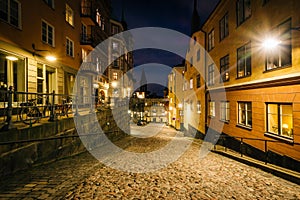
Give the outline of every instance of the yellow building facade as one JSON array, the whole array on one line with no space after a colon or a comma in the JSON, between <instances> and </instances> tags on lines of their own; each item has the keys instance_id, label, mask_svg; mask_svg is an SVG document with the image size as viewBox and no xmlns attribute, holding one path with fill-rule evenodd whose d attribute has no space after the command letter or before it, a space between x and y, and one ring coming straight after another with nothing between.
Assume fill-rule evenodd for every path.
<instances>
[{"instance_id":1,"label":"yellow building facade","mask_svg":"<svg viewBox=\"0 0 300 200\"><path fill-rule=\"evenodd\" d=\"M234 3L226 0L219 3L202 28L206 36L206 50L214 62L210 64L206 62L206 101L207 113L206 118L208 129L217 130L221 127L224 134L230 136L268 140L276 140L267 144L267 150L278 155L282 155L300 161L300 145L296 144L300 142L300 115L299 111L300 103L300 60L298 59L300 43L300 20L298 13L300 2L295 0L287 1L274 0L270 1L252 0L239 0ZM244 140L245 143L262 151L266 151L265 142L257 140ZM217 97L212 100L211 95Z\"/></svg>"}]
</instances>

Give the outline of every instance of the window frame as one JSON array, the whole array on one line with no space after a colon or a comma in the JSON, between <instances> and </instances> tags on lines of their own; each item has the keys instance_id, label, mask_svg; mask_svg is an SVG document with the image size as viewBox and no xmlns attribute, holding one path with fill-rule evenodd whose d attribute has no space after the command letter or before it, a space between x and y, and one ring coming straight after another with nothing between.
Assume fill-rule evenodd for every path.
<instances>
[{"instance_id":1,"label":"window frame","mask_svg":"<svg viewBox=\"0 0 300 200\"><path fill-rule=\"evenodd\" d=\"M9 24L17 28L21 29L22 27L22 10L21 5L22 5L20 1L18 0L5 0L5 1L7 4L7 10L1 10L1 12L0 14L4 16L5 14L5 18L0 17L1 20L4 21ZM18 16L13 16L14 14L14 12L12 12L13 7L12 9L11 1L12 1L17 4L17 11L15 12L17 15ZM16 24L15 22L16 20Z\"/></svg>"},{"instance_id":2,"label":"window frame","mask_svg":"<svg viewBox=\"0 0 300 200\"><path fill-rule=\"evenodd\" d=\"M71 56L69 57L74 57L74 41L72 40L68 37L66 37L66 55Z\"/></svg>"},{"instance_id":3,"label":"window frame","mask_svg":"<svg viewBox=\"0 0 300 200\"><path fill-rule=\"evenodd\" d=\"M55 27L49 23L45 20L42 19L41 32L41 34L42 38L41 38L43 43L47 44L53 47L55 47ZM52 28L52 45L49 41L49 28ZM44 33L43 22L46 26L46 41L44 40L44 36L42 35L44 35L43 31Z\"/></svg>"},{"instance_id":4,"label":"window frame","mask_svg":"<svg viewBox=\"0 0 300 200\"><path fill-rule=\"evenodd\" d=\"M45 3L50 7L53 9L55 8L54 0L43 0L44 2Z\"/></svg>"},{"instance_id":5,"label":"window frame","mask_svg":"<svg viewBox=\"0 0 300 200\"><path fill-rule=\"evenodd\" d=\"M210 51L214 48L215 44L214 39L215 41L215 36L214 29L212 29L208 34L208 51Z\"/></svg>"},{"instance_id":6,"label":"window frame","mask_svg":"<svg viewBox=\"0 0 300 200\"><path fill-rule=\"evenodd\" d=\"M215 84L214 77L215 79L214 75L215 77L215 66L213 63L209 65L208 68L208 86L211 86Z\"/></svg>"},{"instance_id":7,"label":"window frame","mask_svg":"<svg viewBox=\"0 0 300 200\"><path fill-rule=\"evenodd\" d=\"M253 112L252 107L252 102L244 101L238 101L237 104L238 108L237 111L237 126L246 127L244 128L252 129L253 124L252 112ZM245 116L244 114L245 118L244 120L242 119L241 118L243 111L243 110L240 105L243 104L245 105L245 111L244 109ZM251 114L249 119L249 113ZM250 109L248 108L250 105ZM245 121L245 123L242 122ZM252 123L249 123L250 122Z\"/></svg>"},{"instance_id":8,"label":"window frame","mask_svg":"<svg viewBox=\"0 0 300 200\"><path fill-rule=\"evenodd\" d=\"M251 17L252 13L251 4L251 0L237 0L236 3L236 16L237 26L239 26L245 22L245 21ZM246 13L246 4L249 3L248 11L249 13L248 15L244 14Z\"/></svg>"},{"instance_id":9,"label":"window frame","mask_svg":"<svg viewBox=\"0 0 300 200\"><path fill-rule=\"evenodd\" d=\"M229 30L228 15L228 11L221 19L219 22L219 28L220 32L219 33L220 37L220 41L221 41L226 38L229 34Z\"/></svg>"},{"instance_id":10,"label":"window frame","mask_svg":"<svg viewBox=\"0 0 300 200\"><path fill-rule=\"evenodd\" d=\"M66 3L65 14L65 19L68 24L72 26L74 26L74 12L72 8L67 4Z\"/></svg>"},{"instance_id":11,"label":"window frame","mask_svg":"<svg viewBox=\"0 0 300 200\"><path fill-rule=\"evenodd\" d=\"M290 19L284 21L271 31L272 35L274 35L281 42L273 49L266 49L265 52L265 71L271 71L275 69L279 69L287 67L292 65L292 45L291 18L288 18ZM274 59L273 63L269 62L270 58ZM286 64L282 64L283 60L286 60ZM285 27L285 31L281 31L284 30L284 25L288 27ZM286 58L284 59L284 54L286 54ZM275 56L273 55L276 54Z\"/></svg>"},{"instance_id":12,"label":"window frame","mask_svg":"<svg viewBox=\"0 0 300 200\"><path fill-rule=\"evenodd\" d=\"M220 121L225 122L227 122L227 124L230 120L230 102L228 101L221 101L220 104Z\"/></svg>"},{"instance_id":13,"label":"window frame","mask_svg":"<svg viewBox=\"0 0 300 200\"><path fill-rule=\"evenodd\" d=\"M227 54L227 55L221 58L220 61L220 83L227 82L230 80L229 67L229 54Z\"/></svg>"},{"instance_id":14,"label":"window frame","mask_svg":"<svg viewBox=\"0 0 300 200\"><path fill-rule=\"evenodd\" d=\"M278 137L284 139L293 140L294 138L294 134L293 130L294 130L293 111L293 103L285 103L271 102L267 102L266 105L266 117L265 121L266 127L266 135L271 136ZM289 136L283 134L284 130L283 131L284 127L283 119L282 118L287 116L291 118L291 124L292 126L290 136ZM278 126L274 128L274 124L271 128L270 126L269 115L274 115L276 114L277 120L278 121L274 123ZM291 114L283 114L283 106L291 106ZM272 113L273 112L269 111L269 105L273 105L277 106L276 113ZM272 127L274 131L272 133L271 129ZM275 131L275 130L277 130L277 134Z\"/></svg>"},{"instance_id":15,"label":"window frame","mask_svg":"<svg viewBox=\"0 0 300 200\"><path fill-rule=\"evenodd\" d=\"M216 115L216 106L214 105L216 105L215 101L209 101L209 106L208 113L209 111L208 115L210 118L214 118Z\"/></svg>"},{"instance_id":16,"label":"window frame","mask_svg":"<svg viewBox=\"0 0 300 200\"><path fill-rule=\"evenodd\" d=\"M251 47L251 42L249 42L242 46L237 49L237 78L242 78L246 77L251 76L252 72L252 64ZM246 65L250 64L249 65L249 66ZM240 52L241 50L241 54Z\"/></svg>"}]
</instances>

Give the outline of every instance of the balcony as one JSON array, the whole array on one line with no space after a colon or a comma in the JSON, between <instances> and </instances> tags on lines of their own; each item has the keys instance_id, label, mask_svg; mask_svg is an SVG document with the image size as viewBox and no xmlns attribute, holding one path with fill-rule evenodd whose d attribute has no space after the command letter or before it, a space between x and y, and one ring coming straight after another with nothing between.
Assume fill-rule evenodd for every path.
<instances>
[{"instance_id":1,"label":"balcony","mask_svg":"<svg viewBox=\"0 0 300 200\"><path fill-rule=\"evenodd\" d=\"M89 25L96 25L96 11L93 7L90 1L89 3L85 3L81 5L81 11L80 15L82 20L84 24Z\"/></svg>"}]
</instances>

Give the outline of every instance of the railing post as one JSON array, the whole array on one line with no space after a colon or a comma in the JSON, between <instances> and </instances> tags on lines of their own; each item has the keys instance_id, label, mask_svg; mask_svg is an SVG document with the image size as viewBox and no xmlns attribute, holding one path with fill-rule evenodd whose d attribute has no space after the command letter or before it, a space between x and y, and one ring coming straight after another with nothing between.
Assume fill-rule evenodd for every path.
<instances>
[{"instance_id":1,"label":"railing post","mask_svg":"<svg viewBox=\"0 0 300 200\"><path fill-rule=\"evenodd\" d=\"M51 109L50 116L48 121L52 121L51 122L55 121L55 91L53 90L52 96L52 100Z\"/></svg>"},{"instance_id":2,"label":"railing post","mask_svg":"<svg viewBox=\"0 0 300 200\"><path fill-rule=\"evenodd\" d=\"M12 122L12 98L13 90L13 86L10 86L8 92L7 91L8 98L7 113L6 125L1 129L5 130L9 130L15 128L16 128L14 124Z\"/></svg>"},{"instance_id":3,"label":"railing post","mask_svg":"<svg viewBox=\"0 0 300 200\"><path fill-rule=\"evenodd\" d=\"M240 147L241 158L242 157L243 157L242 147L243 143L243 138L241 138Z\"/></svg>"},{"instance_id":4,"label":"railing post","mask_svg":"<svg viewBox=\"0 0 300 200\"><path fill-rule=\"evenodd\" d=\"M268 160L268 153L267 144L267 140L265 140L265 164L267 164Z\"/></svg>"}]
</instances>

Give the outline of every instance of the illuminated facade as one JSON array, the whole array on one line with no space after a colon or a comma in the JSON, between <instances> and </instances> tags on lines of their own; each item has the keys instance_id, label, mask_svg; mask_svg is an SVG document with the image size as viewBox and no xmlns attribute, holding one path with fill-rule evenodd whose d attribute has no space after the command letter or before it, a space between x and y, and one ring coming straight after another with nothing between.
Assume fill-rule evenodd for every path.
<instances>
[{"instance_id":1,"label":"illuminated facade","mask_svg":"<svg viewBox=\"0 0 300 200\"><path fill-rule=\"evenodd\" d=\"M299 30L300 20L297 13L300 8L300 2L295 0L286 2L278 0L267 1L255 0L237 0L233 7L232 1L227 0L220 2L201 29L206 33L206 50L213 59L214 63L205 63L206 89L206 123L213 131L223 125L223 133L231 136L274 140L279 142L268 143L268 150L278 155L283 155L300 161L300 146L293 143L300 143L300 114L299 110L300 104L300 61L297 57L300 53L300 34ZM263 151L265 147L263 141L253 140L245 140L244 143ZM220 97L211 100L210 93ZM220 88L225 88L226 94L220 92Z\"/></svg>"}]
</instances>

